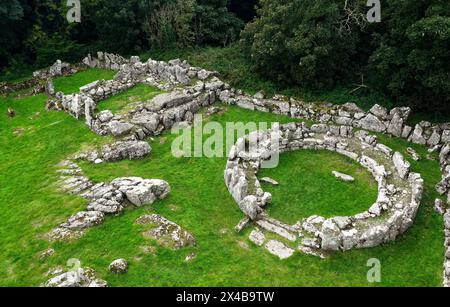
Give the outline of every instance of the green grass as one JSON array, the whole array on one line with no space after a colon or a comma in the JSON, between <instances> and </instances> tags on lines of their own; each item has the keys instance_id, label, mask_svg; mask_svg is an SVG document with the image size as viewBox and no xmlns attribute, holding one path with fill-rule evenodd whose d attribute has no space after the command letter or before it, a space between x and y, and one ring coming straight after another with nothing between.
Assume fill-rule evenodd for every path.
<instances>
[{"instance_id":1,"label":"green grass","mask_svg":"<svg viewBox=\"0 0 450 307\"><path fill-rule=\"evenodd\" d=\"M370 88L363 88L355 92L352 90L356 89L361 82L361 76L354 76L352 80L347 80L337 83L334 87L325 89L315 90L297 85L281 84L275 81L265 78L255 71L252 65L247 51L242 49L238 42L229 46L223 48L219 47L205 47L163 50L151 50L141 55L142 60L150 58L167 61L176 58L186 60L192 65L219 72L221 79L227 82L237 89L241 89L252 95L261 90L263 90L269 97L275 94L281 94L292 97L296 97L301 100L307 102L324 102L336 104L343 104L349 102L354 102L363 109L367 111L375 104L380 104L390 109L395 106L395 102L378 90ZM410 122L413 124L426 120L433 122L447 122L449 118L444 115L434 113L417 113L411 115Z\"/></svg>"},{"instance_id":2,"label":"green grass","mask_svg":"<svg viewBox=\"0 0 450 307\"><path fill-rule=\"evenodd\" d=\"M163 92L158 89L158 88L142 84L140 84L135 86L124 92L109 98L99 103L98 108L99 111L106 110L110 110L115 113L116 112L122 110L127 106L134 103L148 100Z\"/></svg>"},{"instance_id":3,"label":"green grass","mask_svg":"<svg viewBox=\"0 0 450 307\"><path fill-rule=\"evenodd\" d=\"M278 181L280 185L275 187L268 184L263 184L264 190L270 192L273 196L273 202L269 209L269 214L274 217L290 224L294 224L301 219L314 215L320 215L326 217L353 215L365 211L377 200L377 184L371 175L363 168L350 159L340 155L327 151L302 150L281 155L279 167L272 169L264 169L258 177L269 177ZM352 176L356 179L354 183L346 183L339 180L332 175L332 171L339 171Z\"/></svg>"},{"instance_id":4,"label":"green grass","mask_svg":"<svg viewBox=\"0 0 450 307\"><path fill-rule=\"evenodd\" d=\"M89 230L86 236L75 242L52 244L42 239L43 235L74 213L85 208L86 202L78 197L57 193L53 185L57 179L55 165L84 146L104 140L93 134L84 124L61 112L48 112L44 110L45 97L41 95L22 99L0 97L0 247L0 286L23 286L38 285L47 279L44 273L56 266L64 266L69 258L79 258L84 266L92 267L112 286L373 286L366 281L368 258L378 258L382 265L382 286L440 286L443 260L443 231L442 218L433 211L433 202L436 195L434 185L441 179L437 161L412 162L413 169L422 173L426 183L424 201L414 225L408 233L395 242L375 248L334 254L327 261L298 253L286 261L281 261L263 249L252 245L247 238L251 228L238 235L232 230L243 215L225 187L223 177L226 158L174 158L171 153L171 142L175 136L164 134L165 143L157 137L151 144L153 151L147 159L99 165L81 165L87 174L96 181L110 180L120 176L136 176L168 180L173 191L167 199L146 207L127 211L121 216L108 218L104 224ZM265 187L274 193L274 202L269 209L272 214L294 221L299 217L316 213L324 215L353 213L370 204L375 195L369 175L338 155L319 152L313 153L305 151L282 155L280 167L266 173L282 183L278 188ZM158 213L174 221L192 233L198 241L197 246L175 251L165 249L142 237L143 228L134 224L136 218L150 211ZM229 107L226 113L207 119L221 122L288 122L293 121L286 117ZM78 74L59 84L59 90L70 92L84 84L86 80L105 78L92 73L90 78ZM116 258L126 258L130 263L129 273L122 275L111 275L106 268ZM359 180L354 186L340 185L328 172L335 168L353 175ZM403 152L410 144L402 140L380 136L384 143ZM49 247L55 248L56 255L44 261L38 260L38 253ZM155 246L155 254L143 254L141 246ZM15 108L17 115L14 119L7 119L7 107ZM198 255L190 264L183 260L193 251ZM420 146L413 146L423 155L427 150ZM322 193L314 200L314 189ZM240 242L246 242L250 248L242 248Z\"/></svg>"}]
</instances>

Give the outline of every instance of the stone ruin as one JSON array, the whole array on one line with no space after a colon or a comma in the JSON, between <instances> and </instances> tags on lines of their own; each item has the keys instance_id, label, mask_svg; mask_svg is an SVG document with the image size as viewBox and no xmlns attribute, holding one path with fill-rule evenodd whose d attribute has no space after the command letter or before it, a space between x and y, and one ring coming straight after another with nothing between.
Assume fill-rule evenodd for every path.
<instances>
[{"instance_id":1,"label":"stone ruin","mask_svg":"<svg viewBox=\"0 0 450 307\"><path fill-rule=\"evenodd\" d=\"M255 132L244 138L239 139L230 152L225 172L225 184L247 219L266 231L277 234L285 240L298 243L298 250L310 253L318 250L333 251L345 251L355 248L363 248L374 247L394 240L412 225L422 198L424 182L419 174L410 172L410 166L401 154L378 142L376 138L364 131L355 132L347 126L331 126L319 124L308 127L303 123L294 123L275 127L266 132ZM319 216L312 216L301 221L294 225L288 225L269 217L264 209L272 200L270 193L264 192L256 175L264 162L276 154L301 149L329 150L346 156L359 163L373 175L378 184L378 197L376 202L365 212L349 217L335 217L327 219Z\"/></svg>"},{"instance_id":2,"label":"stone ruin","mask_svg":"<svg viewBox=\"0 0 450 307\"><path fill-rule=\"evenodd\" d=\"M267 249L281 258L286 258L295 253L293 249L276 240L265 241L264 231L275 233L290 242L298 242L299 251L323 256L325 251L345 250L374 246L394 240L411 226L419 206L424 183L419 174L411 173L409 164L400 154L377 142L377 138L363 131L354 132L353 128L387 134L430 147L429 152L439 152L443 180L436 187L441 196L447 196L450 204L450 123L434 124L424 121L414 126L408 125L407 121L411 111L408 107L389 110L376 104L367 113L353 103L338 105L303 102L299 100L278 95L267 99L262 92L250 96L220 80L217 73L190 66L186 61L174 60L167 62L149 60L142 63L138 57L127 59L117 55L99 52L96 57L87 56L79 66L103 68L116 70L117 74L113 80L100 80L82 87L79 93L68 95L57 93L49 99L50 108L64 110L76 118L84 117L89 128L99 135L109 135L122 139L118 142L139 142L149 137L159 135L177 123L191 123L194 115L202 108L219 102L247 109L284 115L296 119L312 120L320 124L309 127L297 124L284 125L280 127L281 141L280 152L304 148L332 150L349 157L364 166L373 174L379 185L379 195L376 203L367 211L351 217L335 217L331 219L314 216L289 226L266 215L264 208L271 200L271 195L261 190L257 176L259 163L266 158L264 146L258 151L248 155L240 150L244 140L240 140L232 152L226 170L226 183L235 199L246 216L236 228L241 229L252 221L257 227L250 236L251 240ZM167 92L147 101L135 104L132 109L120 114L114 114L108 110L95 114L98 102L128 89L140 83L156 86ZM134 159L136 155L126 153L108 154L109 149L81 154L80 158L96 163L112 161L119 159ZM90 189L94 186L87 177L73 178L69 177L69 186L74 185L75 189ZM86 220L92 224L101 219L101 214L84 214L74 217L73 221ZM268 136L263 134L257 134L263 139ZM82 171L78 168L74 168L77 173ZM119 203L119 197L112 201ZM447 241L450 236L447 230Z\"/></svg>"},{"instance_id":3,"label":"stone ruin","mask_svg":"<svg viewBox=\"0 0 450 307\"><path fill-rule=\"evenodd\" d=\"M105 145L100 151L96 150L75 154L72 160L63 161L59 166L58 172L60 176L58 186L61 191L75 195L79 195L89 202L86 211L78 212L45 236L51 241L77 239L83 235L85 230L103 223L106 215L116 215L122 213L127 205L140 206L153 204L156 200L166 198L170 192L170 187L167 182L157 179L145 179L136 177L118 178L110 182L94 183L86 176L76 162L82 160L97 163L101 159L101 161L117 161L125 159L133 160L147 156L152 151L147 142L134 141L120 142Z\"/></svg>"}]
</instances>

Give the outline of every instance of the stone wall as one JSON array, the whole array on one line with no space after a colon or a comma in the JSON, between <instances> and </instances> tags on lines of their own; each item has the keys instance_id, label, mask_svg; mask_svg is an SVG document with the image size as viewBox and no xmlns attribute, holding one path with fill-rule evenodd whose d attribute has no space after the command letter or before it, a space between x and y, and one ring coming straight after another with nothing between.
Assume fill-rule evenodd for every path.
<instances>
[{"instance_id":1,"label":"stone wall","mask_svg":"<svg viewBox=\"0 0 450 307\"><path fill-rule=\"evenodd\" d=\"M44 69L33 72L33 75L31 79L20 82L14 83L5 83L7 82L0 83L0 95L2 95L30 88L35 87L31 94L34 95L45 91L45 82L59 76L68 75L75 73L83 69L80 65L73 65L57 60L53 65L46 69Z\"/></svg>"},{"instance_id":2,"label":"stone wall","mask_svg":"<svg viewBox=\"0 0 450 307\"><path fill-rule=\"evenodd\" d=\"M267 99L261 92L252 97L232 88L217 77L217 73L190 66L187 62L178 60L166 62L150 60L143 63L137 56L127 59L117 55L99 52L95 58L90 55L83 60L83 66L117 70L114 80L101 80L82 87L79 93L71 95L57 93L55 106L59 106L77 118L85 116L87 125L99 135L111 135L129 140L142 140L149 136L157 135L179 122L190 122L201 107L221 102L247 109L278 114L315 121L321 123L310 128L302 125L292 124L282 127L284 137L280 151L304 148L332 150L356 160L373 174L378 183L379 195L376 203L367 211L352 217L336 217L331 219L315 216L291 226L269 218L263 209L271 200L271 195L262 191L256 173L260 166L253 158L265 156L259 151L255 157L239 150L246 141L240 140L230 155L242 160L245 167L239 168L240 163L230 157L225 174L225 179L230 191L244 213L256 221L257 225L277 232L289 240L293 238L291 232L297 232L302 238L301 247L303 251L312 249L341 250L374 246L394 240L411 226L418 209L423 190L423 181L419 174L411 173L408 162L398 153L377 142L376 138L363 131L354 133L351 127L387 134L430 147L430 152L439 152L443 180L436 187L441 196L447 195L450 205L450 123L434 124L424 121L414 126L408 126L409 108L396 108L389 110L376 104L367 113L352 103L340 105L308 103L278 95ZM172 92L160 95L149 101L137 104L134 109L125 114L115 116L111 111L94 112L98 103L139 83L149 84ZM51 78L67 71L67 66L58 61L49 70L36 74L36 78ZM444 274L445 286L449 285L450 256L447 251ZM359 141L362 151L358 153L348 150L348 145L355 144L355 140ZM449 244L449 213L446 217L446 250ZM390 176L398 177L399 186L389 182ZM371 154L360 154L370 147ZM375 153L377 160L370 155ZM350 144L344 140L351 140Z\"/></svg>"},{"instance_id":3,"label":"stone wall","mask_svg":"<svg viewBox=\"0 0 450 307\"><path fill-rule=\"evenodd\" d=\"M449 153L450 149L446 145L450 144L450 123L437 124L433 124L429 122L423 121L413 127L406 123L411 112L410 108L404 107L390 110L378 105L373 106L368 112L364 112L355 103L348 103L341 105L307 103L291 98L291 99L278 95L270 99L266 99L260 92L252 97L234 89L221 91L218 97L221 101L231 105L235 105L246 109L285 115L294 118L300 118L328 124L334 124L350 126L403 138L413 143L424 145L430 147L430 152L441 152L440 162L443 174L442 181L438 184L437 188L440 194L448 196L448 202L450 205L450 157Z\"/></svg>"}]
</instances>

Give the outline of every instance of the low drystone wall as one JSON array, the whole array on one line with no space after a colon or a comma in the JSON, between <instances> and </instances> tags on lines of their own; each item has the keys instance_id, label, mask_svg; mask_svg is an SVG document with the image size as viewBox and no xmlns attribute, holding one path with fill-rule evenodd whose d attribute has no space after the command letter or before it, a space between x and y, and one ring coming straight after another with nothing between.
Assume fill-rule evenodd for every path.
<instances>
[{"instance_id":1,"label":"low drystone wall","mask_svg":"<svg viewBox=\"0 0 450 307\"><path fill-rule=\"evenodd\" d=\"M202 107L221 102L247 109L278 114L315 121L324 124L309 128L303 127L301 133L318 134L324 138L305 137L293 141L285 150L304 148L331 149L332 145L325 145L325 137L347 138L348 142L340 140L336 143L335 151L353 158L372 171L379 184L379 200L368 211L353 217L339 217L332 219L313 217L294 226L286 225L265 215L263 209L271 199L270 195L257 189L258 195L250 194L242 197L240 188L231 187L231 191L245 213L254 219L259 227L272 230L290 240L297 239L297 233L304 236L299 248L305 252L315 249L338 250L374 246L394 239L410 227L419 206L423 185L420 175L409 172L409 165L399 153L393 153L389 148L376 142L376 138L361 132L353 134L351 127L400 137L414 143L428 146L430 152L439 152L442 175L442 181L435 187L440 194L447 197L450 205L450 123L436 124L424 121L412 126L408 124L410 108L396 108L389 110L376 104L367 113L353 103L341 105L306 103L299 100L278 95L267 99L261 92L252 97L220 80L217 73L190 66L187 62L178 60L166 62L149 60L143 64L137 57L126 59L120 56L101 52L94 58L90 55L83 60L83 66L117 70L117 74L113 80L95 82L81 88L79 93L71 95L59 93L52 97L49 104L52 108L63 109L77 118L85 117L87 125L95 132L101 135L112 135L130 141L144 139L149 136L157 135L179 122L192 122L193 115ZM97 103L140 83L150 84L172 92L160 95L149 101L139 103L126 114L116 115L108 110L95 114ZM358 143L356 139L360 140L361 149L371 148L371 152L384 155L384 164L380 164L368 154L354 156L346 148ZM284 257L291 254L290 248L282 248L270 241L267 248L273 251L277 250ZM391 183L385 184L393 176L406 186L398 187ZM253 236L257 242L263 241L257 231ZM377 173L384 165L387 177ZM241 171L258 170L254 165ZM366 222L376 218L380 223L371 224ZM243 227L249 220L244 219L238 228ZM255 175L253 185L257 186L258 182ZM312 129L325 129L321 133ZM283 126L284 132L292 130ZM300 147L296 142L304 143Z\"/></svg>"},{"instance_id":2,"label":"low drystone wall","mask_svg":"<svg viewBox=\"0 0 450 307\"><path fill-rule=\"evenodd\" d=\"M275 127L266 132L254 132L247 137L239 139L231 149L225 172L225 183L243 213L260 226L280 234L279 228L267 225L267 214L264 208L273 197L262 189L257 174L262 165L274 155L282 152L303 149L328 150L342 154L356 161L371 172L378 183L378 197L376 203L365 212L349 217L336 217L328 219L318 216L312 216L289 227L284 227L285 233L284 237L292 241L302 238L300 248L320 249L333 251L372 247L394 240L412 225L421 201L424 182L419 174L410 172L410 166L401 154L378 142L376 138L364 131L353 132L348 126L329 126L324 124L314 125L310 128L303 123L294 123ZM268 223L276 226L284 223L271 220Z\"/></svg>"}]
</instances>

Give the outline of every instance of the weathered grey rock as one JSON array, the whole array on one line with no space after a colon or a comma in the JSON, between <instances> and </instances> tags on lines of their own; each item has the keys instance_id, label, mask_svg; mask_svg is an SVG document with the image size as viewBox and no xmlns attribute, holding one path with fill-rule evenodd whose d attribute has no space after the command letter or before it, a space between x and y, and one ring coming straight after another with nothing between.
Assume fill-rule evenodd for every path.
<instances>
[{"instance_id":1,"label":"weathered grey rock","mask_svg":"<svg viewBox=\"0 0 450 307\"><path fill-rule=\"evenodd\" d=\"M426 140L423 135L423 128L419 125L420 124L416 125L414 130L409 138L410 141L414 143L419 144L425 145L426 144Z\"/></svg>"},{"instance_id":2,"label":"weathered grey rock","mask_svg":"<svg viewBox=\"0 0 450 307\"><path fill-rule=\"evenodd\" d=\"M59 189L64 192L70 193L76 195L80 194L90 188L94 185L87 177L80 175L81 176L76 176L64 177L60 180L59 185Z\"/></svg>"},{"instance_id":3,"label":"weathered grey rock","mask_svg":"<svg viewBox=\"0 0 450 307\"><path fill-rule=\"evenodd\" d=\"M368 115L359 121L359 127L369 130L377 132L383 132L387 129L386 128L385 124L379 119L375 116L371 114L368 114Z\"/></svg>"},{"instance_id":4,"label":"weathered grey rock","mask_svg":"<svg viewBox=\"0 0 450 307\"><path fill-rule=\"evenodd\" d=\"M148 132L152 134L157 131L159 123L160 123L160 117L157 113L145 111L145 109L143 112L137 113L132 117L131 122L132 123L136 125L144 127Z\"/></svg>"},{"instance_id":5,"label":"weathered grey rock","mask_svg":"<svg viewBox=\"0 0 450 307\"><path fill-rule=\"evenodd\" d=\"M101 224L104 220L104 213L97 211L82 211L70 217L66 223L61 224L61 227L71 230L81 230L95 226Z\"/></svg>"},{"instance_id":6,"label":"weathered grey rock","mask_svg":"<svg viewBox=\"0 0 450 307\"><path fill-rule=\"evenodd\" d=\"M445 130L442 132L441 141L443 143L450 143L450 130Z\"/></svg>"},{"instance_id":7,"label":"weathered grey rock","mask_svg":"<svg viewBox=\"0 0 450 307\"><path fill-rule=\"evenodd\" d=\"M252 220L255 220L262 211L262 210L258 205L258 200L255 196L251 195L246 197L241 201L239 202L239 206L242 211Z\"/></svg>"},{"instance_id":8,"label":"weathered grey rock","mask_svg":"<svg viewBox=\"0 0 450 307\"><path fill-rule=\"evenodd\" d=\"M120 122L115 120L108 123L108 127L109 131L113 136L117 137L129 134L133 128L134 127L132 124L128 123Z\"/></svg>"},{"instance_id":9,"label":"weathered grey rock","mask_svg":"<svg viewBox=\"0 0 450 307\"><path fill-rule=\"evenodd\" d=\"M406 127L405 125L402 132L402 136L401 137L405 139L409 139L410 135L411 135L412 127L406 125Z\"/></svg>"},{"instance_id":10,"label":"weathered grey rock","mask_svg":"<svg viewBox=\"0 0 450 307\"><path fill-rule=\"evenodd\" d=\"M263 245L265 241L265 237L264 233L257 228L251 232L249 236L249 240L258 246L262 246Z\"/></svg>"},{"instance_id":11,"label":"weathered grey rock","mask_svg":"<svg viewBox=\"0 0 450 307\"><path fill-rule=\"evenodd\" d=\"M151 150L150 146L147 142L143 141L119 141L114 143L105 145L102 148L100 152L100 158L106 161L118 161L127 159L128 160L133 160L142 158L150 154Z\"/></svg>"},{"instance_id":12,"label":"weathered grey rock","mask_svg":"<svg viewBox=\"0 0 450 307\"><path fill-rule=\"evenodd\" d=\"M192 246L196 244L195 238L188 232L175 223L166 219L162 216L155 214L150 215L145 215L140 217L136 222L137 224L142 225L150 225L153 227L155 227L150 230L143 233L144 237L150 238L155 240L161 245L165 247L176 249L185 248L183 247Z\"/></svg>"},{"instance_id":13,"label":"weathered grey rock","mask_svg":"<svg viewBox=\"0 0 450 307\"><path fill-rule=\"evenodd\" d=\"M116 274L122 274L127 272L128 270L128 262L124 259L118 259L114 261L109 265L109 271Z\"/></svg>"},{"instance_id":14,"label":"weathered grey rock","mask_svg":"<svg viewBox=\"0 0 450 307\"><path fill-rule=\"evenodd\" d=\"M90 189L90 191L82 195L87 198L92 200L88 206L88 211L97 211L101 212L105 214L116 214L122 212L124 208L122 202L123 204L123 194L118 190L109 184L102 183L96 185Z\"/></svg>"},{"instance_id":15,"label":"weathered grey rock","mask_svg":"<svg viewBox=\"0 0 450 307\"><path fill-rule=\"evenodd\" d=\"M391 156L392 158L393 150L387 146L383 144L378 143L376 146L376 149L380 151L390 158Z\"/></svg>"},{"instance_id":16,"label":"weathered grey rock","mask_svg":"<svg viewBox=\"0 0 450 307\"><path fill-rule=\"evenodd\" d=\"M400 177L400 178L405 179L408 177L410 169L410 163L404 159L402 155L398 152L394 153L394 154L392 159L395 166Z\"/></svg>"},{"instance_id":17,"label":"weathered grey rock","mask_svg":"<svg viewBox=\"0 0 450 307\"><path fill-rule=\"evenodd\" d=\"M342 239L340 230L338 226L331 220L327 220L323 223L321 231L320 236L322 240L321 246L323 250L337 251L339 250L342 243Z\"/></svg>"},{"instance_id":18,"label":"weathered grey rock","mask_svg":"<svg viewBox=\"0 0 450 307\"><path fill-rule=\"evenodd\" d=\"M414 148L408 147L406 150L413 160L417 161L421 160L421 159L420 155L413 149Z\"/></svg>"},{"instance_id":19,"label":"weathered grey rock","mask_svg":"<svg viewBox=\"0 0 450 307\"><path fill-rule=\"evenodd\" d=\"M445 210L444 205L441 199L436 199L435 201L434 208L437 213L442 215L445 214Z\"/></svg>"},{"instance_id":20,"label":"weathered grey rock","mask_svg":"<svg viewBox=\"0 0 450 307\"><path fill-rule=\"evenodd\" d=\"M287 227L283 227L278 223L274 223L266 219L260 219L256 221L256 224L263 229L278 235L294 243L297 239L297 235L294 234L288 230L287 231Z\"/></svg>"},{"instance_id":21,"label":"weathered grey rock","mask_svg":"<svg viewBox=\"0 0 450 307\"><path fill-rule=\"evenodd\" d=\"M280 184L276 181L268 177L264 177L260 179L261 182L277 186L278 185Z\"/></svg>"},{"instance_id":22,"label":"weathered grey rock","mask_svg":"<svg viewBox=\"0 0 450 307\"><path fill-rule=\"evenodd\" d=\"M203 80L205 80L212 76L212 73L203 69L199 71L198 72L198 79Z\"/></svg>"},{"instance_id":23,"label":"weathered grey rock","mask_svg":"<svg viewBox=\"0 0 450 307\"><path fill-rule=\"evenodd\" d=\"M294 252L294 250L288 247L279 241L275 240L270 240L265 246L266 249L272 254L278 257L282 260L286 259L292 256Z\"/></svg>"},{"instance_id":24,"label":"weathered grey rock","mask_svg":"<svg viewBox=\"0 0 450 307\"><path fill-rule=\"evenodd\" d=\"M352 228L352 229L342 231L342 248L345 252L346 251L350 250L357 246L358 242L358 232L356 229Z\"/></svg>"},{"instance_id":25,"label":"weathered grey rock","mask_svg":"<svg viewBox=\"0 0 450 307\"><path fill-rule=\"evenodd\" d=\"M145 179L137 177L127 177L123 178L118 178L110 183L117 189L122 192L131 203L137 206L142 206L151 204L158 199L163 199L169 195L170 191L170 187L168 183L162 180L156 179Z\"/></svg>"},{"instance_id":26,"label":"weathered grey rock","mask_svg":"<svg viewBox=\"0 0 450 307\"><path fill-rule=\"evenodd\" d=\"M261 91L257 92L254 96L254 98L258 99L262 100L260 99L265 99L265 95L264 91Z\"/></svg>"},{"instance_id":27,"label":"weathered grey rock","mask_svg":"<svg viewBox=\"0 0 450 307\"><path fill-rule=\"evenodd\" d=\"M364 113L362 109L358 107L355 103L349 102L342 105L342 109L348 112L353 113Z\"/></svg>"},{"instance_id":28,"label":"weathered grey rock","mask_svg":"<svg viewBox=\"0 0 450 307\"><path fill-rule=\"evenodd\" d=\"M57 227L49 232L45 236L46 239L51 242L64 241L69 241L78 239L84 235L84 231L82 230L74 230L61 227Z\"/></svg>"},{"instance_id":29,"label":"weathered grey rock","mask_svg":"<svg viewBox=\"0 0 450 307\"><path fill-rule=\"evenodd\" d=\"M109 110L103 110L105 111L101 111L97 116L98 119L103 123L109 122L114 116L114 114Z\"/></svg>"},{"instance_id":30,"label":"weathered grey rock","mask_svg":"<svg viewBox=\"0 0 450 307\"><path fill-rule=\"evenodd\" d=\"M67 272L57 276L50 279L42 285L45 287L107 287L106 281L99 279L95 276L95 271L91 269L87 268L80 268L75 270Z\"/></svg>"},{"instance_id":31,"label":"weathered grey rock","mask_svg":"<svg viewBox=\"0 0 450 307\"><path fill-rule=\"evenodd\" d=\"M334 176L339 179L345 182L353 182L356 180L351 176L335 171L332 172L333 176Z\"/></svg>"},{"instance_id":32,"label":"weathered grey rock","mask_svg":"<svg viewBox=\"0 0 450 307\"><path fill-rule=\"evenodd\" d=\"M248 217L244 217L244 218L240 220L238 224L234 228L237 233L240 233L245 227L249 225L251 221L250 220Z\"/></svg>"},{"instance_id":33,"label":"weathered grey rock","mask_svg":"<svg viewBox=\"0 0 450 307\"><path fill-rule=\"evenodd\" d=\"M388 112L386 108L381 106L377 104L376 104L368 111L377 117L383 120L387 119L388 115Z\"/></svg>"},{"instance_id":34,"label":"weathered grey rock","mask_svg":"<svg viewBox=\"0 0 450 307\"><path fill-rule=\"evenodd\" d=\"M403 129L403 125L404 123L402 118L399 113L395 113L388 127L387 132L395 136L399 137L402 135Z\"/></svg>"},{"instance_id":35,"label":"weathered grey rock","mask_svg":"<svg viewBox=\"0 0 450 307\"><path fill-rule=\"evenodd\" d=\"M435 129L434 129L432 134L429 138L427 142L428 145L431 146L435 146L439 144L441 140L441 134Z\"/></svg>"},{"instance_id":36,"label":"weathered grey rock","mask_svg":"<svg viewBox=\"0 0 450 307\"><path fill-rule=\"evenodd\" d=\"M175 92L165 93L161 94L155 97L149 102L144 105L146 109L151 112L157 112L165 108L172 108L186 103L192 100L193 96L190 94L185 93L181 91L173 91Z\"/></svg>"},{"instance_id":37,"label":"weathered grey rock","mask_svg":"<svg viewBox=\"0 0 450 307\"><path fill-rule=\"evenodd\" d=\"M72 94L74 95L68 95L64 96L61 103L63 108L70 114L76 118L78 119L82 116L84 115L85 110L84 106L84 102L81 95L77 94Z\"/></svg>"},{"instance_id":38,"label":"weathered grey rock","mask_svg":"<svg viewBox=\"0 0 450 307\"><path fill-rule=\"evenodd\" d=\"M50 78L48 78L46 82L45 89L46 94L50 97L53 97L56 93L55 88L53 82L54 81Z\"/></svg>"}]
</instances>

